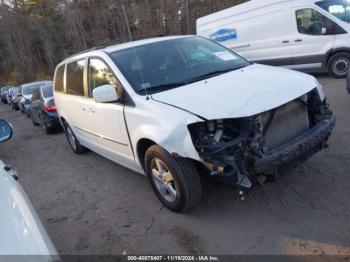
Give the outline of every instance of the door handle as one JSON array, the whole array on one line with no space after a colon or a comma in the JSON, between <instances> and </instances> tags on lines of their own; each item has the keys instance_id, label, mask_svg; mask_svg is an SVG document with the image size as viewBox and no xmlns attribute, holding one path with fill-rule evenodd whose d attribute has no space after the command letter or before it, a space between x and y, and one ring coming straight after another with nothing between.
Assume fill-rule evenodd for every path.
<instances>
[{"instance_id":1,"label":"door handle","mask_svg":"<svg viewBox=\"0 0 350 262\"><path fill-rule=\"evenodd\" d=\"M232 47L232 49L248 48L250 47L250 44L244 44L246 45L241 45Z\"/></svg>"},{"instance_id":2,"label":"door handle","mask_svg":"<svg viewBox=\"0 0 350 262\"><path fill-rule=\"evenodd\" d=\"M302 39L298 39L294 40L294 42L302 42L304 40Z\"/></svg>"},{"instance_id":3,"label":"door handle","mask_svg":"<svg viewBox=\"0 0 350 262\"><path fill-rule=\"evenodd\" d=\"M94 109L90 107L90 108L87 109L87 112L91 113L95 113L95 110Z\"/></svg>"},{"instance_id":4,"label":"door handle","mask_svg":"<svg viewBox=\"0 0 350 262\"><path fill-rule=\"evenodd\" d=\"M281 44L286 44L291 42L289 40L285 40L281 42L283 43Z\"/></svg>"}]
</instances>

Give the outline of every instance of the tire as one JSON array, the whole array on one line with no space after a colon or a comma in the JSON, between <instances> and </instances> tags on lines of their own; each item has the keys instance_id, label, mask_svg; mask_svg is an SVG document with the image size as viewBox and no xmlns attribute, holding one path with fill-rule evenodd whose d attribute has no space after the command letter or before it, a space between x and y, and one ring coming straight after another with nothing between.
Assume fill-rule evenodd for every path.
<instances>
[{"instance_id":1,"label":"tire","mask_svg":"<svg viewBox=\"0 0 350 262\"><path fill-rule=\"evenodd\" d=\"M44 128L43 126L44 129L46 134L49 135L54 133L55 132L55 128L50 127L49 128L45 122L44 123Z\"/></svg>"},{"instance_id":2,"label":"tire","mask_svg":"<svg viewBox=\"0 0 350 262\"><path fill-rule=\"evenodd\" d=\"M338 53L337 53L330 57L327 64L327 70L330 75L335 78L345 78L349 72L350 68L350 53L342 52Z\"/></svg>"},{"instance_id":3,"label":"tire","mask_svg":"<svg viewBox=\"0 0 350 262\"><path fill-rule=\"evenodd\" d=\"M198 204L201 198L202 188L200 177L194 164L191 160L183 158L171 156L166 150L157 145L153 145L147 150L145 156L145 168L148 178L155 193L164 206L170 210L176 212L186 212ZM162 179L155 174L162 174ZM162 172L158 172L161 168ZM163 176L167 174L167 178Z\"/></svg>"},{"instance_id":4,"label":"tire","mask_svg":"<svg viewBox=\"0 0 350 262\"><path fill-rule=\"evenodd\" d=\"M36 122L35 121L32 115L31 114L30 112L29 114L32 121L33 126L37 126L40 125Z\"/></svg>"},{"instance_id":5,"label":"tire","mask_svg":"<svg viewBox=\"0 0 350 262\"><path fill-rule=\"evenodd\" d=\"M75 154L83 154L87 152L88 150L88 149L81 145L68 123L65 123L65 131L68 142L72 150Z\"/></svg>"}]
</instances>

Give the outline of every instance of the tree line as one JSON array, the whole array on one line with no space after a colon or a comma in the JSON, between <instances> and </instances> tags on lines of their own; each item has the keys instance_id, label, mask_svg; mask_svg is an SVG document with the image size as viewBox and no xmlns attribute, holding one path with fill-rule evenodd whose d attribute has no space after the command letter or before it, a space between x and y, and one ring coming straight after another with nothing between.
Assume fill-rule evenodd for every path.
<instances>
[{"instance_id":1,"label":"tree line","mask_svg":"<svg viewBox=\"0 0 350 262\"><path fill-rule=\"evenodd\" d=\"M11 84L18 84L36 80L51 79L56 65L66 57L77 52L90 48L102 43L111 41L122 42L163 35L195 34L197 18L232 6L246 1L244 0L0 0L0 85Z\"/></svg>"}]
</instances>

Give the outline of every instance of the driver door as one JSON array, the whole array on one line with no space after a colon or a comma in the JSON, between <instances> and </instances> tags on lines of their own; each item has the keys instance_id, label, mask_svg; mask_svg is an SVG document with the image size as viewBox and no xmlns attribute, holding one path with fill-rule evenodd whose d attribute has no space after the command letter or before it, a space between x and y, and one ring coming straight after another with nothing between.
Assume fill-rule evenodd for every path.
<instances>
[{"instance_id":1,"label":"driver door","mask_svg":"<svg viewBox=\"0 0 350 262\"><path fill-rule=\"evenodd\" d=\"M121 99L123 96L123 89L120 83L117 79L112 71L102 59L98 58L90 58L88 62L88 90L90 98L83 101L81 105L86 119L90 119L85 124L86 132L90 145L95 151L112 160L119 163L123 163L129 165L133 165L134 161L133 154L129 140L126 124L124 118L124 105L121 100L111 103L97 103L92 98L92 92L94 88L105 85L113 85L116 87L118 95Z\"/></svg>"},{"instance_id":2,"label":"driver door","mask_svg":"<svg viewBox=\"0 0 350 262\"><path fill-rule=\"evenodd\" d=\"M328 51L332 49L336 38L336 33L339 26L321 13L309 7L302 7L298 8L295 8L293 14L294 18L293 35L292 43L293 47L293 64L296 65L313 68L321 68L324 61L325 55Z\"/></svg>"}]
</instances>

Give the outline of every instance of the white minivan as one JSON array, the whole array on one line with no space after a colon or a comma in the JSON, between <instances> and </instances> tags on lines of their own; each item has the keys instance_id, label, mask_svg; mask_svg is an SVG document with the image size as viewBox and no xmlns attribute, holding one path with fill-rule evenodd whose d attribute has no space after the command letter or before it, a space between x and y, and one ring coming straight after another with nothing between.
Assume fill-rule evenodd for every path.
<instances>
[{"instance_id":1,"label":"white minivan","mask_svg":"<svg viewBox=\"0 0 350 262\"><path fill-rule=\"evenodd\" d=\"M251 61L270 65L287 67L292 69L309 70L325 70L334 77L339 78L345 77L350 67L350 0L327 0L321 1L317 0L252 0L247 2L201 18L197 19L197 34L215 41L229 48Z\"/></svg>"},{"instance_id":2,"label":"white minivan","mask_svg":"<svg viewBox=\"0 0 350 262\"><path fill-rule=\"evenodd\" d=\"M97 48L70 57L59 64L55 73L54 82L56 107L70 146L76 154L84 153L87 148L139 173L147 175L153 189L160 200L167 208L178 212L188 210L200 201L202 189L201 182L202 175L208 175L236 186L248 188L257 182L262 183L289 168L294 167L324 148L335 124L335 117L330 110L321 85L313 76L290 70L251 63L223 46L198 36L176 36L151 39Z\"/></svg>"}]
</instances>

